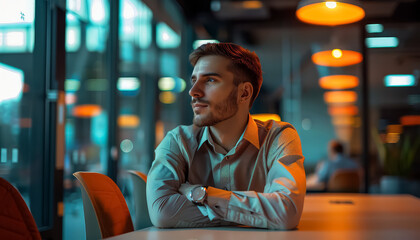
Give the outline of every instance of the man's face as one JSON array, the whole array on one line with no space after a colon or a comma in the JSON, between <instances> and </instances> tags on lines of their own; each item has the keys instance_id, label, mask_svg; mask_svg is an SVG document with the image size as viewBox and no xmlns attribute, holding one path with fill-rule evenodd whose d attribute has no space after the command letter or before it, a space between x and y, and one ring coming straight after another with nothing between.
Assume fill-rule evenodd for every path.
<instances>
[{"instance_id":1,"label":"man's face","mask_svg":"<svg viewBox=\"0 0 420 240\"><path fill-rule=\"evenodd\" d=\"M212 126L230 118L236 114L238 110L237 99L238 90L234 83L234 74L227 69L231 61L225 57L212 55L202 57L198 60L194 68L191 78L192 86L189 93L192 97L192 102L191 102L194 114L193 124L197 126Z\"/></svg>"}]
</instances>

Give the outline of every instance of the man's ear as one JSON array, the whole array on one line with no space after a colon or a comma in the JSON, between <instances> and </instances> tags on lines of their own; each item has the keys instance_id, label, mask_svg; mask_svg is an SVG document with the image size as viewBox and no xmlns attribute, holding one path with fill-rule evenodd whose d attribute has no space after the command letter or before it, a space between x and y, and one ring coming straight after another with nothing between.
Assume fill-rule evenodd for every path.
<instances>
[{"instance_id":1,"label":"man's ear","mask_svg":"<svg viewBox=\"0 0 420 240\"><path fill-rule=\"evenodd\" d=\"M251 83L249 82L245 82L240 85L240 90L238 96L240 102L242 103L247 101L251 99L253 92L253 88Z\"/></svg>"}]
</instances>

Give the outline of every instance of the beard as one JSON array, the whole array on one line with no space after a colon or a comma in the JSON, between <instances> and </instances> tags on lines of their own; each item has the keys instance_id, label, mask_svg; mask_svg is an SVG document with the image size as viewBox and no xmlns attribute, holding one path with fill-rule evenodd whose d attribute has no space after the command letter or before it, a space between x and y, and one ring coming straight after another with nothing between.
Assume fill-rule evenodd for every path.
<instances>
[{"instance_id":1,"label":"beard","mask_svg":"<svg viewBox=\"0 0 420 240\"><path fill-rule=\"evenodd\" d=\"M198 99L193 99L192 103L196 102L196 101L208 104L210 110L210 106L214 104L214 110L206 114L200 114L198 115L194 113L193 124L198 127L209 126L213 126L219 123L232 117L237 113L238 109L237 101L238 89L239 88L235 87L228 96L225 100L218 103L212 103Z\"/></svg>"}]
</instances>

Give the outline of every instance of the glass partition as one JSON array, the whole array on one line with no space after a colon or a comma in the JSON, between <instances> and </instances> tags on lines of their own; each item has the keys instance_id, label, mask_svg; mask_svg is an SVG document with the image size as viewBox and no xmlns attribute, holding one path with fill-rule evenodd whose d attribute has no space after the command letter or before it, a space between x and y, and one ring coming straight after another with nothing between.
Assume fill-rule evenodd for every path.
<instances>
[{"instance_id":1,"label":"glass partition","mask_svg":"<svg viewBox=\"0 0 420 240\"><path fill-rule=\"evenodd\" d=\"M2 4L0 11L0 177L4 178L17 188L31 211L38 226L43 227L48 225L48 219L43 203L48 200L48 191L43 183L44 163L47 159L45 153L45 132L51 129L45 129L45 83L42 69L35 71L37 63L33 60L37 59L41 65L44 60L42 56L34 55L35 29L35 0L17 0L10 4Z\"/></svg>"},{"instance_id":2,"label":"glass partition","mask_svg":"<svg viewBox=\"0 0 420 240\"><path fill-rule=\"evenodd\" d=\"M71 174L77 171L92 171L107 174L109 148L108 143L108 128L109 108L108 97L111 93L109 89L109 80L107 76L107 42L109 38L109 0L67 0L66 35L66 78L65 82L66 102L66 122L65 133L66 145L64 175L64 201L65 205L63 239L83 239L85 235L85 230L81 193L76 180Z\"/></svg>"}]
</instances>

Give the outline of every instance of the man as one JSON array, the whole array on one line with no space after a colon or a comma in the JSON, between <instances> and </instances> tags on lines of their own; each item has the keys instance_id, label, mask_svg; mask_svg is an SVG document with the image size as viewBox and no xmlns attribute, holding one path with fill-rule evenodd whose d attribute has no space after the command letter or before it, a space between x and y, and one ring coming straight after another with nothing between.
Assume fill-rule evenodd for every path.
<instances>
[{"instance_id":1,"label":"man","mask_svg":"<svg viewBox=\"0 0 420 240\"><path fill-rule=\"evenodd\" d=\"M190 55L190 61L194 68L191 78L192 87L189 92L191 96L194 115L192 126L180 126L169 132L155 151L156 155L148 176L147 185L147 202L152 223L158 227L201 227L231 225L244 225L272 229L294 229L300 220L306 188L300 139L295 129L288 123L271 121L263 122L253 120L249 113L250 108L259 92L262 82L262 74L260 62L257 55L235 44L229 43L204 44Z\"/></svg>"},{"instance_id":2,"label":"man","mask_svg":"<svg viewBox=\"0 0 420 240\"><path fill-rule=\"evenodd\" d=\"M358 165L351 159L347 157L343 154L344 150L343 145L339 141L335 140L331 140L328 145L328 158L329 160L321 165L317 174L319 183L327 184L330 178L337 170L344 169L358 169Z\"/></svg>"}]
</instances>

